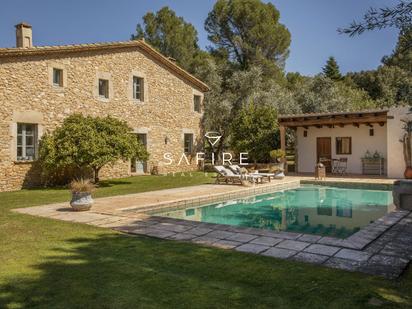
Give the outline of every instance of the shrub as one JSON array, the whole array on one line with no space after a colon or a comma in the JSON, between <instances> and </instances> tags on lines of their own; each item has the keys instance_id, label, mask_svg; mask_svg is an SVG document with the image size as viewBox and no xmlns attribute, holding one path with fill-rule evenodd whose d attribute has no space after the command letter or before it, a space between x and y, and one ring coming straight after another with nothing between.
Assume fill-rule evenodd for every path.
<instances>
[{"instance_id":1,"label":"shrub","mask_svg":"<svg viewBox=\"0 0 412 309\"><path fill-rule=\"evenodd\" d=\"M70 184L70 190L74 193L82 192L86 192L90 193L95 190L95 185L88 179L79 179L77 180L73 180Z\"/></svg>"},{"instance_id":2,"label":"shrub","mask_svg":"<svg viewBox=\"0 0 412 309\"><path fill-rule=\"evenodd\" d=\"M99 182L99 172L103 166L113 164L119 160L127 160L132 158L136 158L142 161L148 159L148 153L144 147L132 133L132 129L125 122L109 116L105 117L98 117L84 116L80 114L74 114L65 119L62 125L51 133L45 134L40 143L40 160L45 169L49 171L53 171L65 169L79 169L83 171L89 169L93 170L95 183Z\"/></svg>"}]
</instances>

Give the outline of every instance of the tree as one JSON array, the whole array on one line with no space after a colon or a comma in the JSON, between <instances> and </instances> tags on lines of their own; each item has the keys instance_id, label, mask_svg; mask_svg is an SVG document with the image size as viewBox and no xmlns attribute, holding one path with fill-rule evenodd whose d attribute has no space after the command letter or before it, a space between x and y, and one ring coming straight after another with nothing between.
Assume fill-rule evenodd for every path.
<instances>
[{"instance_id":1,"label":"tree","mask_svg":"<svg viewBox=\"0 0 412 309\"><path fill-rule=\"evenodd\" d=\"M371 99L366 91L359 89L355 86L352 86L347 82L340 81L336 82L322 75L319 75L312 78L308 77L295 86L294 95L297 105L301 108L301 112L306 113L328 112L345 111L354 111L376 107L376 103Z\"/></svg>"},{"instance_id":2,"label":"tree","mask_svg":"<svg viewBox=\"0 0 412 309\"><path fill-rule=\"evenodd\" d=\"M326 63L322 70L324 75L329 78L333 80L337 81L342 79L342 75L341 75L339 67L334 57L330 56L332 57L329 57Z\"/></svg>"},{"instance_id":3,"label":"tree","mask_svg":"<svg viewBox=\"0 0 412 309\"><path fill-rule=\"evenodd\" d=\"M393 52L390 56L386 56L381 60L385 65L396 66L412 74L412 28L402 29L399 35L397 44Z\"/></svg>"},{"instance_id":4,"label":"tree","mask_svg":"<svg viewBox=\"0 0 412 309\"><path fill-rule=\"evenodd\" d=\"M387 107L401 105L412 105L412 74L404 70L397 66L391 66L385 65L379 67L377 70L357 72L353 73L349 73L346 78L353 82L360 88L368 92L369 96L376 101L379 107Z\"/></svg>"},{"instance_id":5,"label":"tree","mask_svg":"<svg viewBox=\"0 0 412 309\"><path fill-rule=\"evenodd\" d=\"M193 25L185 21L182 17L178 17L174 11L167 7L164 7L155 13L150 12L143 16L143 24L138 24L136 28L136 33L132 35L132 39L144 39L163 54L170 57L174 58L179 65L190 72L193 70L193 61L201 61L198 58L206 57L205 53L200 50L198 43L197 32Z\"/></svg>"},{"instance_id":6,"label":"tree","mask_svg":"<svg viewBox=\"0 0 412 309\"><path fill-rule=\"evenodd\" d=\"M370 8L366 13L363 18L363 22L358 22L354 21L349 27L345 28L339 28L338 32L352 36L361 34L366 31L385 28L390 27L394 27L401 30L409 28L412 26L412 2L409 0L400 0L396 6L392 7L386 7L377 9L375 8Z\"/></svg>"},{"instance_id":7,"label":"tree","mask_svg":"<svg viewBox=\"0 0 412 309\"><path fill-rule=\"evenodd\" d=\"M94 173L94 180L97 184L99 180L99 172L103 166L114 163L119 160L126 160L135 157L141 160L147 160L148 154L143 146L133 134L131 129L125 122L109 116L103 118L97 117L83 116L80 114L74 114L65 119L62 125L49 134L47 134L42 138L40 148L40 160L46 169L50 170L72 166L80 169L91 168Z\"/></svg>"},{"instance_id":8,"label":"tree","mask_svg":"<svg viewBox=\"0 0 412 309\"><path fill-rule=\"evenodd\" d=\"M248 152L249 160L253 160L255 162L266 162L270 160L270 151L278 147L278 143L275 138L278 133L277 116L277 112L274 106L257 104L253 102L249 102L242 107L237 116L232 123L232 130L231 145L234 150L238 152Z\"/></svg>"},{"instance_id":9,"label":"tree","mask_svg":"<svg viewBox=\"0 0 412 309\"><path fill-rule=\"evenodd\" d=\"M205 22L205 28L208 33L208 38L215 45L210 49L216 54L227 57L230 62L234 64L242 70L246 69L253 65L259 65L268 70L279 70L279 68L283 68L284 62L288 55L291 38L289 31L285 26L279 23L279 12L272 3L264 3L259 0L218 0L209 14Z\"/></svg>"}]
</instances>

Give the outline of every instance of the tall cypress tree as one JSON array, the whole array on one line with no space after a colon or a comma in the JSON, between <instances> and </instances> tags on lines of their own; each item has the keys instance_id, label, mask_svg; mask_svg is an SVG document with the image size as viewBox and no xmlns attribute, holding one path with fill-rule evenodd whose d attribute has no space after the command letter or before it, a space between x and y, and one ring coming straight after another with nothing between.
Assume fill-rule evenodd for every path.
<instances>
[{"instance_id":1,"label":"tall cypress tree","mask_svg":"<svg viewBox=\"0 0 412 309\"><path fill-rule=\"evenodd\" d=\"M322 70L324 75L329 78L336 81L342 79L342 75L341 75L339 67L334 57L332 56L330 57L329 57L326 63Z\"/></svg>"}]
</instances>

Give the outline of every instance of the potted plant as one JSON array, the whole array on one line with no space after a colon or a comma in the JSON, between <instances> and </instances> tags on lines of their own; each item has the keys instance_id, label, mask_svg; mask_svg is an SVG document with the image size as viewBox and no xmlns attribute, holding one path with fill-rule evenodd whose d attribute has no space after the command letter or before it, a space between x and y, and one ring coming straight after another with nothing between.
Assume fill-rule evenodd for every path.
<instances>
[{"instance_id":1,"label":"potted plant","mask_svg":"<svg viewBox=\"0 0 412 309\"><path fill-rule=\"evenodd\" d=\"M280 163L281 161L281 159L285 158L286 154L282 149L276 149L269 152L270 156L276 163Z\"/></svg>"},{"instance_id":2,"label":"potted plant","mask_svg":"<svg viewBox=\"0 0 412 309\"><path fill-rule=\"evenodd\" d=\"M409 117L409 119L403 119L401 120L405 123L404 128L405 132L400 141L402 142L403 146L403 153L406 167L405 170L404 174L405 178L410 179L412 179L412 121Z\"/></svg>"},{"instance_id":3,"label":"potted plant","mask_svg":"<svg viewBox=\"0 0 412 309\"><path fill-rule=\"evenodd\" d=\"M70 189L72 193L72 198L70 204L74 211L86 211L90 209L93 203L93 200L91 194L95 188L94 184L89 181L91 180L78 179L80 180L73 180L70 184Z\"/></svg>"}]
</instances>

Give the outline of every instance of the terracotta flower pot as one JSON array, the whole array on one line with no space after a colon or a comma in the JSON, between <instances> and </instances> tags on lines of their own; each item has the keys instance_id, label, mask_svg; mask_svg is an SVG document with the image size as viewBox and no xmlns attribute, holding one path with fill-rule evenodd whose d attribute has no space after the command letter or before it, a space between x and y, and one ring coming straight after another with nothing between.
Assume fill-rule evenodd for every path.
<instances>
[{"instance_id":1,"label":"terracotta flower pot","mask_svg":"<svg viewBox=\"0 0 412 309\"><path fill-rule=\"evenodd\" d=\"M404 174L404 177L407 179L412 179L412 167L408 166L410 167L406 167Z\"/></svg>"},{"instance_id":2,"label":"terracotta flower pot","mask_svg":"<svg viewBox=\"0 0 412 309\"><path fill-rule=\"evenodd\" d=\"M90 209L93 203L93 200L90 192L72 192L72 198L70 202L70 204L74 211L86 211Z\"/></svg>"}]
</instances>

